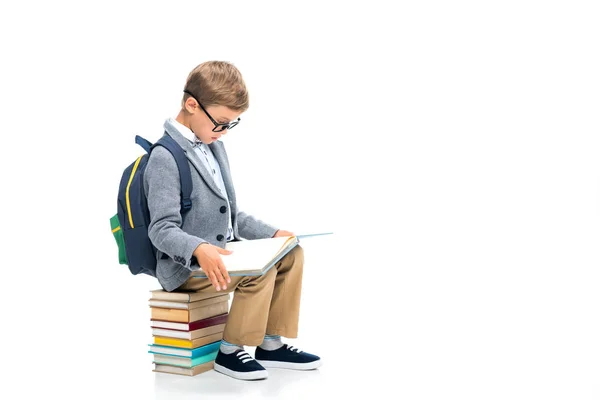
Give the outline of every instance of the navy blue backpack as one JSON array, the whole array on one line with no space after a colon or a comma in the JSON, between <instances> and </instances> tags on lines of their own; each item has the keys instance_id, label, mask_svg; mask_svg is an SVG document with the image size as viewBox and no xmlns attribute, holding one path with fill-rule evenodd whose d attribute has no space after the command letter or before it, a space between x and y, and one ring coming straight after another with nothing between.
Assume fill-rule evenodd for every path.
<instances>
[{"instance_id":1,"label":"navy blue backpack","mask_svg":"<svg viewBox=\"0 0 600 400\"><path fill-rule=\"evenodd\" d=\"M173 156L178 166L181 185L181 212L182 216L190 210L192 205L191 201L192 183L191 174L188 161L182 148L169 135L165 135L154 144L139 136L135 136L135 142L141 146L146 152L124 170L121 180L118 193L117 213L110 219L112 232L116 240L119 252L119 263L128 265L130 272L135 275L142 273L156 277L157 251L148 236L148 229L150 218L143 182L143 176L151 151L157 146L161 146L167 149Z\"/></svg>"}]
</instances>

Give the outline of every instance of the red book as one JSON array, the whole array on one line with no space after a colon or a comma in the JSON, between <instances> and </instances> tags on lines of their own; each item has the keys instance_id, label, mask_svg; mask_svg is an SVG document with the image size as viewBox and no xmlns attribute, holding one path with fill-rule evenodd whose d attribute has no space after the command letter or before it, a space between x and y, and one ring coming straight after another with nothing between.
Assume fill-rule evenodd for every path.
<instances>
[{"instance_id":1,"label":"red book","mask_svg":"<svg viewBox=\"0 0 600 400\"><path fill-rule=\"evenodd\" d=\"M192 331L200 329L207 327L226 323L228 317L228 313L224 313L216 316L195 321L188 323L171 322L167 321L157 320L151 320L151 328L159 328L176 330L183 331Z\"/></svg>"}]
</instances>

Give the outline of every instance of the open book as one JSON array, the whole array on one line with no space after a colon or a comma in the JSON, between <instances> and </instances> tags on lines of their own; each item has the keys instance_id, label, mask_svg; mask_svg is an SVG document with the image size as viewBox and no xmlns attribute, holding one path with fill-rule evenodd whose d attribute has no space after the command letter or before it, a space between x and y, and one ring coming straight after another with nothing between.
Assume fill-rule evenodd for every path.
<instances>
[{"instance_id":1,"label":"open book","mask_svg":"<svg viewBox=\"0 0 600 400\"><path fill-rule=\"evenodd\" d=\"M228 255L220 255L230 276L257 276L265 273L299 243L298 236L284 236L281 237L251 240L246 240L234 242L228 242L225 248L234 252ZM191 277L206 278L206 274L201 269L192 272Z\"/></svg>"}]
</instances>

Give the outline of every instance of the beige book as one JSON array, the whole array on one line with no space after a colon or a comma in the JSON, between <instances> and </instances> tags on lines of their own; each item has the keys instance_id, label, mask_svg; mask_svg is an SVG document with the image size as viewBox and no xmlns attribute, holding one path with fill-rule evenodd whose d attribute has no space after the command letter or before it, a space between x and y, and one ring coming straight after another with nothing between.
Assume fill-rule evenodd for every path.
<instances>
[{"instance_id":1,"label":"beige book","mask_svg":"<svg viewBox=\"0 0 600 400\"><path fill-rule=\"evenodd\" d=\"M191 322L229 312L229 303L227 300L214 304L189 310L172 309L151 307L151 319L176 322Z\"/></svg>"},{"instance_id":2,"label":"beige book","mask_svg":"<svg viewBox=\"0 0 600 400\"><path fill-rule=\"evenodd\" d=\"M180 291L168 292L161 289L151 290L151 299L156 300L162 300L180 302L187 302L189 303L197 301L225 295L223 293L215 292L210 293L191 291Z\"/></svg>"},{"instance_id":3,"label":"beige book","mask_svg":"<svg viewBox=\"0 0 600 400\"><path fill-rule=\"evenodd\" d=\"M180 331L165 329L156 328L152 328L152 335L155 336L169 337L173 338L186 339L190 340L195 339L202 337L211 335L219 332L223 332L226 324L220 324L191 331Z\"/></svg>"},{"instance_id":4,"label":"beige book","mask_svg":"<svg viewBox=\"0 0 600 400\"><path fill-rule=\"evenodd\" d=\"M149 306L154 307L162 308L183 309L189 310L197 308L206 306L211 304L215 304L224 301L229 301L230 299L229 294L225 294L220 296L209 298L202 300L195 301L190 303L186 302L176 302L170 301L149 299Z\"/></svg>"},{"instance_id":5,"label":"beige book","mask_svg":"<svg viewBox=\"0 0 600 400\"><path fill-rule=\"evenodd\" d=\"M154 372L159 372L175 374L181 375L194 376L204 372L212 370L214 367L214 361L210 361L191 368L174 366L170 365L162 364L155 364Z\"/></svg>"}]
</instances>

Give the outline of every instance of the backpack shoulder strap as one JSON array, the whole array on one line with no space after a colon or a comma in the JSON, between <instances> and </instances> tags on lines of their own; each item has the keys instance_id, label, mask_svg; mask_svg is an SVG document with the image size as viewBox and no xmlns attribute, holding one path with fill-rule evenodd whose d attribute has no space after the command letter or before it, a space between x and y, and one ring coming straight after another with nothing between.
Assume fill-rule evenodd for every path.
<instances>
[{"instance_id":1,"label":"backpack shoulder strap","mask_svg":"<svg viewBox=\"0 0 600 400\"><path fill-rule=\"evenodd\" d=\"M149 153L152 146L152 143L138 135L137 136L136 134L135 139L136 144L140 145L147 153Z\"/></svg>"},{"instance_id":2,"label":"backpack shoulder strap","mask_svg":"<svg viewBox=\"0 0 600 400\"><path fill-rule=\"evenodd\" d=\"M169 135L165 135L149 148L149 151L156 146L161 146L167 149L173 156L177 164L179 172L181 185L181 206L182 214L190 210L192 205L191 199L192 185L192 179L189 164L185 153L179 144L177 144Z\"/></svg>"}]
</instances>

